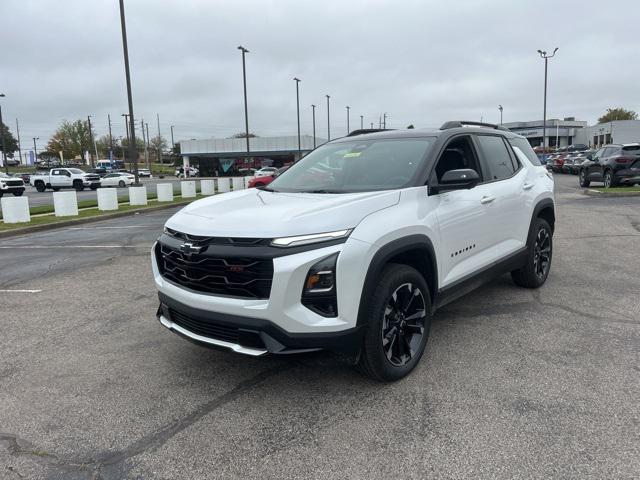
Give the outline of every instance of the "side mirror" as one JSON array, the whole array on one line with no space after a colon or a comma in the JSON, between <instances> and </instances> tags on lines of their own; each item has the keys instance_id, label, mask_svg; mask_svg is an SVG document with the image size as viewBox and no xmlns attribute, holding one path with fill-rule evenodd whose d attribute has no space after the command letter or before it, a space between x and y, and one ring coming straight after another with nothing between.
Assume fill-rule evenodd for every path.
<instances>
[{"instance_id":1,"label":"side mirror","mask_svg":"<svg viewBox=\"0 0 640 480\"><path fill-rule=\"evenodd\" d=\"M438 185L438 191L447 190L451 190L470 189L476 186L480 181L479 173L472 169L458 169L446 171L443 175Z\"/></svg>"}]
</instances>

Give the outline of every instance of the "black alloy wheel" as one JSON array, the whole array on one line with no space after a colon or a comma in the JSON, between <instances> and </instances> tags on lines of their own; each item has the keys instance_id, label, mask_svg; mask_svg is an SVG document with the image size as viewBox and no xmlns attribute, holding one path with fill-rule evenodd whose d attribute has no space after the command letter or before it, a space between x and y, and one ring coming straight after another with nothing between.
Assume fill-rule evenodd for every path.
<instances>
[{"instance_id":1,"label":"black alloy wheel","mask_svg":"<svg viewBox=\"0 0 640 480\"><path fill-rule=\"evenodd\" d=\"M382 346L388 361L396 367L406 365L415 355L421 345L425 329L426 307L424 298L419 288L411 283L405 283L397 288L390 297L387 302L382 323Z\"/></svg>"},{"instance_id":2,"label":"black alloy wheel","mask_svg":"<svg viewBox=\"0 0 640 480\"><path fill-rule=\"evenodd\" d=\"M534 270L539 279L545 278L548 272L551 261L551 236L549 231L543 226L541 226L537 234L534 246Z\"/></svg>"}]
</instances>

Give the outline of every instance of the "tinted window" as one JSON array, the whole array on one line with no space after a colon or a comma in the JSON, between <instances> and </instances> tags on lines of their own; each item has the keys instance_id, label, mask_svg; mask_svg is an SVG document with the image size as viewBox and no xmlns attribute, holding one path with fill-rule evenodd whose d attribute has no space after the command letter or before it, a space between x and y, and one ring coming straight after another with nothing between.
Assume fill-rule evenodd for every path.
<instances>
[{"instance_id":1,"label":"tinted window","mask_svg":"<svg viewBox=\"0 0 640 480\"><path fill-rule=\"evenodd\" d=\"M502 180L510 177L514 174L515 169L512 163L511 157L504 142L500 136L493 136L481 135L477 137L486 163L489 170L489 175L491 180Z\"/></svg>"},{"instance_id":2,"label":"tinted window","mask_svg":"<svg viewBox=\"0 0 640 480\"><path fill-rule=\"evenodd\" d=\"M527 140L523 138L513 138L508 140L514 149L518 148L533 165L540 166L541 164L538 158L533 149Z\"/></svg>"},{"instance_id":3,"label":"tinted window","mask_svg":"<svg viewBox=\"0 0 640 480\"><path fill-rule=\"evenodd\" d=\"M629 155L629 154L634 155L640 155L640 145L629 145L627 146L623 146L622 149L622 154Z\"/></svg>"}]
</instances>

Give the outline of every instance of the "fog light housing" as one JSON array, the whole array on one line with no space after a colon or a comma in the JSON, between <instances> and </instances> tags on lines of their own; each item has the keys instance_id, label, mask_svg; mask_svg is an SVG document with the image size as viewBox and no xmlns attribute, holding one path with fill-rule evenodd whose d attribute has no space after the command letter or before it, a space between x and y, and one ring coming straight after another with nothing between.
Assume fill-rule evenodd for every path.
<instances>
[{"instance_id":1,"label":"fog light housing","mask_svg":"<svg viewBox=\"0 0 640 480\"><path fill-rule=\"evenodd\" d=\"M338 313L337 307L336 268L338 253L335 253L319 261L310 268L304 283L301 299L303 305L316 313L325 317L336 317Z\"/></svg>"}]
</instances>

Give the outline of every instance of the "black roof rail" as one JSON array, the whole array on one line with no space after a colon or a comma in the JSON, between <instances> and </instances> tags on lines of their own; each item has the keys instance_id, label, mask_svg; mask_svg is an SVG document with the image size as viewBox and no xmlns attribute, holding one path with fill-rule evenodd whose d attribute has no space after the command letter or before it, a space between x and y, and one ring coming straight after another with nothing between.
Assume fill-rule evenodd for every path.
<instances>
[{"instance_id":1,"label":"black roof rail","mask_svg":"<svg viewBox=\"0 0 640 480\"><path fill-rule=\"evenodd\" d=\"M458 128L466 126L473 126L486 127L500 130L505 131L510 131L509 129L501 125L472 121L446 121L440 128L440 130L445 130L454 128Z\"/></svg>"},{"instance_id":2,"label":"black roof rail","mask_svg":"<svg viewBox=\"0 0 640 480\"><path fill-rule=\"evenodd\" d=\"M373 128L375 129L361 129L355 130L351 132L346 136L349 137L365 134L374 133L385 131L390 131L394 129L377 129Z\"/></svg>"}]
</instances>

